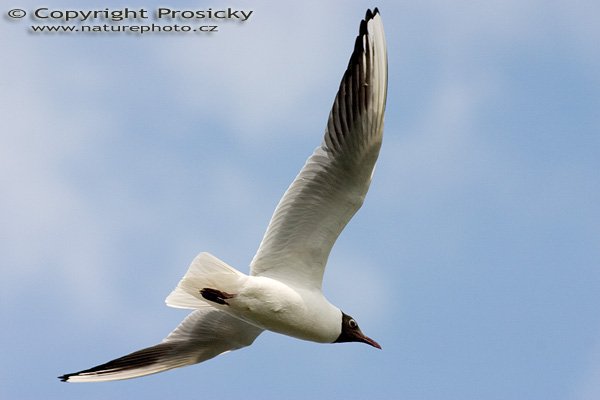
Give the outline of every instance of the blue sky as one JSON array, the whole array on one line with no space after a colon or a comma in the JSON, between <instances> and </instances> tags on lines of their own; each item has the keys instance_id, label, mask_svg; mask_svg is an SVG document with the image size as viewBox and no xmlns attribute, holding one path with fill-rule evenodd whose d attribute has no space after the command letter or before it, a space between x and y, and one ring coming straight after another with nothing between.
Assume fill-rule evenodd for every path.
<instances>
[{"instance_id":1,"label":"blue sky","mask_svg":"<svg viewBox=\"0 0 600 400\"><path fill-rule=\"evenodd\" d=\"M417 1L269 2L256 0L221 4L255 12L246 23L222 22L221 31L208 37L191 34L28 34L29 19L0 22L1 65L0 200L0 308L1 318L0 398L6 399L95 399L234 398L289 399L323 398L374 399L600 399L600 85L600 6L595 1ZM382 352L361 344L317 345L266 332L251 346L199 365L135 380L102 384L62 385L55 376L90 367L160 341L187 313L164 306L164 301L198 251L208 251L245 272L278 200L322 136L326 119L366 7L380 7L386 31L389 57L389 89L384 142L372 187L363 207L342 234L330 257L323 287L331 301L358 319L364 332L382 344ZM123 2L23 1L4 3L2 15L12 8L100 9L125 7L199 9L218 6L216 2L178 2L177 6L152 0Z\"/></svg>"}]
</instances>

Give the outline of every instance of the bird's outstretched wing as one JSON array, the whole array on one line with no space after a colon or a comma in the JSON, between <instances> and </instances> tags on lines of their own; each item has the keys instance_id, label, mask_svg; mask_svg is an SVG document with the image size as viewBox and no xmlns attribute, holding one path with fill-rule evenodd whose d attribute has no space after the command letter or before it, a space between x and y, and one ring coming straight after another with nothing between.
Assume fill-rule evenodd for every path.
<instances>
[{"instance_id":1,"label":"bird's outstretched wing","mask_svg":"<svg viewBox=\"0 0 600 400\"><path fill-rule=\"evenodd\" d=\"M266 276L304 287L320 289L327 259L334 243L342 230L362 204L370 184L372 174L382 141L383 124L387 87L387 56L383 27L379 13L376 8L372 13L369 9L361 24L352 55L339 87L327 124L323 142L314 152L279 202L258 250L251 264L252 275Z\"/></svg>"},{"instance_id":2,"label":"bird's outstretched wing","mask_svg":"<svg viewBox=\"0 0 600 400\"><path fill-rule=\"evenodd\" d=\"M233 317L222 311L212 308L206 307L193 312L170 334L159 344L135 352L89 369L59 377L62 381L71 382L91 382L119 380L133 378L156 373L205 361L225 352L249 346L263 330Z\"/></svg>"}]
</instances>

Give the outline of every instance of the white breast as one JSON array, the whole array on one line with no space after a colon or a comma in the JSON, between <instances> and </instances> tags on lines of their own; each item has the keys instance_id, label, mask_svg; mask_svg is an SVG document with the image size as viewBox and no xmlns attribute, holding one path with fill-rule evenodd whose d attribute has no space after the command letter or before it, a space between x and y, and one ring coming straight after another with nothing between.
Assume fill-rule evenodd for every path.
<instances>
[{"instance_id":1,"label":"white breast","mask_svg":"<svg viewBox=\"0 0 600 400\"><path fill-rule=\"evenodd\" d=\"M341 332L342 312L326 300L320 291L294 288L272 278L249 276L236 297L228 301L228 311L242 319L259 327L301 339L324 343L330 343L336 340Z\"/></svg>"}]
</instances>

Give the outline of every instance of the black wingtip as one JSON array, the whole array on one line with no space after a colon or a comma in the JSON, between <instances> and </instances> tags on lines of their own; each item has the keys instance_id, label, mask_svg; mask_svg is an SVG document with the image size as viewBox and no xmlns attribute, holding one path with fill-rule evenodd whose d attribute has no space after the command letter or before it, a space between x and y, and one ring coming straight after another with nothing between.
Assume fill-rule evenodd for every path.
<instances>
[{"instance_id":1,"label":"black wingtip","mask_svg":"<svg viewBox=\"0 0 600 400\"><path fill-rule=\"evenodd\" d=\"M124 371L132 370L149 366L158 362L162 359L168 359L173 350L177 346L172 342L164 342L159 344L137 351L89 369L63 375L57 378L64 382L68 382L71 377L76 377L82 375L95 375L100 376L109 373L113 374Z\"/></svg>"},{"instance_id":2,"label":"black wingtip","mask_svg":"<svg viewBox=\"0 0 600 400\"><path fill-rule=\"evenodd\" d=\"M372 19L377 15L380 14L379 10L376 6L373 10L372 12L371 9L367 9L365 16L365 21L367 22Z\"/></svg>"},{"instance_id":3,"label":"black wingtip","mask_svg":"<svg viewBox=\"0 0 600 400\"><path fill-rule=\"evenodd\" d=\"M367 19L363 19L365 20L361 20L359 30L359 36L363 36L367 34Z\"/></svg>"},{"instance_id":4,"label":"black wingtip","mask_svg":"<svg viewBox=\"0 0 600 400\"><path fill-rule=\"evenodd\" d=\"M365 16L365 18L361 21L359 31L359 36L366 35L367 33L367 26L368 22L375 18L376 15L379 15L379 11L377 7L376 6L372 12L371 9L367 9Z\"/></svg>"},{"instance_id":5,"label":"black wingtip","mask_svg":"<svg viewBox=\"0 0 600 400\"><path fill-rule=\"evenodd\" d=\"M350 58L348 65L348 68L354 64L359 56L364 50L363 41L364 36L368 35L368 22L374 18L375 16L379 14L379 10L376 6L372 12L371 9L367 9L365 17L360 23L359 29L359 33L356 38L355 41L353 53Z\"/></svg>"}]
</instances>

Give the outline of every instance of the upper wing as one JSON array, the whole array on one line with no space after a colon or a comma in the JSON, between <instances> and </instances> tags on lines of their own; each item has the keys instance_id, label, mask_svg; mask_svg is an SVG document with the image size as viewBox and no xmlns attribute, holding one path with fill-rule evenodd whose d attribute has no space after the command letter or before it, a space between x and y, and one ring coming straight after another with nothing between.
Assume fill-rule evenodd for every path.
<instances>
[{"instance_id":1,"label":"upper wing","mask_svg":"<svg viewBox=\"0 0 600 400\"><path fill-rule=\"evenodd\" d=\"M119 380L133 378L156 373L205 361L225 352L238 349L250 345L263 330L231 316L223 311L206 307L193 312L170 334L159 344L135 352L89 369L59 377L62 381L75 382L91 382Z\"/></svg>"},{"instance_id":2,"label":"upper wing","mask_svg":"<svg viewBox=\"0 0 600 400\"><path fill-rule=\"evenodd\" d=\"M382 141L383 124L387 87L387 55L382 20L376 7L374 12L367 11L365 19L361 22L353 53L343 77L328 120L323 143L317 148L286 192L276 208L261 244L251 264L251 274L265 276L307 287L321 288L325 265L332 246L342 230L362 204L370 183L372 174Z\"/></svg>"}]
</instances>

